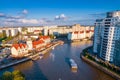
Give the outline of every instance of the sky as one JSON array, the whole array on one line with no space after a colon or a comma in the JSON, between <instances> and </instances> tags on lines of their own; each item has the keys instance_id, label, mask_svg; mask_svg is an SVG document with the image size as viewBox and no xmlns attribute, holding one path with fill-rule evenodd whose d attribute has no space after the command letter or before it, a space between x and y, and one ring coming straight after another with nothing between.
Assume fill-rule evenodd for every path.
<instances>
[{"instance_id":1,"label":"sky","mask_svg":"<svg viewBox=\"0 0 120 80\"><path fill-rule=\"evenodd\" d=\"M69 25L78 24L76 23L83 25L94 25L95 20L97 19L104 18L106 14L106 12L118 10L120 10L120 0L0 0L0 26L32 26L49 25Z\"/></svg>"}]
</instances>

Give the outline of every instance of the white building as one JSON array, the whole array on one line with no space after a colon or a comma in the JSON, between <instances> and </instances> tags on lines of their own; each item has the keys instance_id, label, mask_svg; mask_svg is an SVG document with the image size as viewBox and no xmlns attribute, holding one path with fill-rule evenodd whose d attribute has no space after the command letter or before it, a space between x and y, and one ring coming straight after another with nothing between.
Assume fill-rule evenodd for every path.
<instances>
[{"instance_id":1,"label":"white building","mask_svg":"<svg viewBox=\"0 0 120 80\"><path fill-rule=\"evenodd\" d=\"M103 37L103 24L102 23L103 19L97 19L95 23L94 37L93 48L93 52L96 53L100 53L101 40Z\"/></svg>"},{"instance_id":2,"label":"white building","mask_svg":"<svg viewBox=\"0 0 120 80\"><path fill-rule=\"evenodd\" d=\"M94 27L88 26L84 27L84 26L77 25L73 27L72 32L69 32L68 35L68 40L73 40L71 41L78 40L79 40L87 38L89 39L93 37L94 31Z\"/></svg>"},{"instance_id":3,"label":"white building","mask_svg":"<svg viewBox=\"0 0 120 80\"><path fill-rule=\"evenodd\" d=\"M96 21L95 28L96 32L95 30L94 43L93 51L96 52L94 53L98 52L100 57L104 60L106 61L113 62L114 62L115 58L114 59L115 54L114 56L115 51L115 47L117 48L115 44L117 40L118 42L120 39L120 24L119 26L120 22L120 11L115 11L113 12L108 12L106 18L105 18L101 21L100 22ZM100 52L98 50L99 48ZM118 47L119 48L120 50L120 47Z\"/></svg>"},{"instance_id":4,"label":"white building","mask_svg":"<svg viewBox=\"0 0 120 80\"><path fill-rule=\"evenodd\" d=\"M11 51L12 57L17 57L15 58L19 57L22 57L26 54L28 53L28 49L26 44L13 44L11 48Z\"/></svg>"},{"instance_id":5,"label":"white building","mask_svg":"<svg viewBox=\"0 0 120 80\"><path fill-rule=\"evenodd\" d=\"M33 46L32 41L33 40L29 39L25 42L27 43L28 50L33 50Z\"/></svg>"},{"instance_id":6,"label":"white building","mask_svg":"<svg viewBox=\"0 0 120 80\"><path fill-rule=\"evenodd\" d=\"M27 27L27 31L30 32L35 32L33 31L38 30L42 31L43 29L43 27L41 26L39 27Z\"/></svg>"},{"instance_id":7,"label":"white building","mask_svg":"<svg viewBox=\"0 0 120 80\"><path fill-rule=\"evenodd\" d=\"M0 28L0 32L5 33L7 37L12 36L16 36L21 30L21 28Z\"/></svg>"}]
</instances>

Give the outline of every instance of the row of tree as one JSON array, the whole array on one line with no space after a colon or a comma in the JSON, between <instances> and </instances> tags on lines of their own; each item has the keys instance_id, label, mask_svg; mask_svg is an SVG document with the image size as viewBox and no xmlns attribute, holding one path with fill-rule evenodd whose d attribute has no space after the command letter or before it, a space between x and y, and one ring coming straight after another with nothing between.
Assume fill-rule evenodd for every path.
<instances>
[{"instance_id":1,"label":"row of tree","mask_svg":"<svg viewBox=\"0 0 120 80\"><path fill-rule=\"evenodd\" d=\"M0 78L0 80L25 80L25 77L23 73L18 70L16 70L12 72L7 71L3 73L3 74Z\"/></svg>"}]
</instances>

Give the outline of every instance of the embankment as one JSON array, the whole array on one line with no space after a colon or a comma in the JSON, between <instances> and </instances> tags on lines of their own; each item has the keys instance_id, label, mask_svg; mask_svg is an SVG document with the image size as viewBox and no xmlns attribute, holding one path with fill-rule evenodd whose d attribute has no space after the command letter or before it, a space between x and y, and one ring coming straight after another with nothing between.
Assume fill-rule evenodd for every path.
<instances>
[{"instance_id":1,"label":"embankment","mask_svg":"<svg viewBox=\"0 0 120 80\"><path fill-rule=\"evenodd\" d=\"M104 67L93 61L87 58L81 54L81 58L88 63L92 65L98 69L104 72L114 78L118 80L120 80L120 76L117 74Z\"/></svg>"},{"instance_id":2,"label":"embankment","mask_svg":"<svg viewBox=\"0 0 120 80\"><path fill-rule=\"evenodd\" d=\"M44 50L43 50L37 54L30 56L29 57L17 60L14 61L3 65L0 65L0 69L3 69L14 65L27 61L32 59L30 58L37 56L41 53L45 54L46 53L52 49L54 47L55 47L61 43L56 43L58 42L55 43L51 46Z\"/></svg>"}]
</instances>

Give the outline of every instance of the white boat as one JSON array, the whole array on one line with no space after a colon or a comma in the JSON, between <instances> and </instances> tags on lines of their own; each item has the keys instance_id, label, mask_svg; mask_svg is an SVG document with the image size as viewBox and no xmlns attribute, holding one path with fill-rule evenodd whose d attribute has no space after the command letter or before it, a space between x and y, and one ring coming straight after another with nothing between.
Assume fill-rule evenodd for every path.
<instances>
[{"instance_id":1,"label":"white boat","mask_svg":"<svg viewBox=\"0 0 120 80\"><path fill-rule=\"evenodd\" d=\"M54 50L54 47L51 48Z\"/></svg>"},{"instance_id":2,"label":"white boat","mask_svg":"<svg viewBox=\"0 0 120 80\"><path fill-rule=\"evenodd\" d=\"M38 55L40 56L40 59L42 59L44 55L42 54Z\"/></svg>"},{"instance_id":3,"label":"white boat","mask_svg":"<svg viewBox=\"0 0 120 80\"><path fill-rule=\"evenodd\" d=\"M71 69L76 72L78 67L74 60L72 59L70 59L70 61Z\"/></svg>"},{"instance_id":4,"label":"white boat","mask_svg":"<svg viewBox=\"0 0 120 80\"><path fill-rule=\"evenodd\" d=\"M32 60L34 61L39 59L39 57L37 56L35 57L33 57Z\"/></svg>"}]
</instances>

